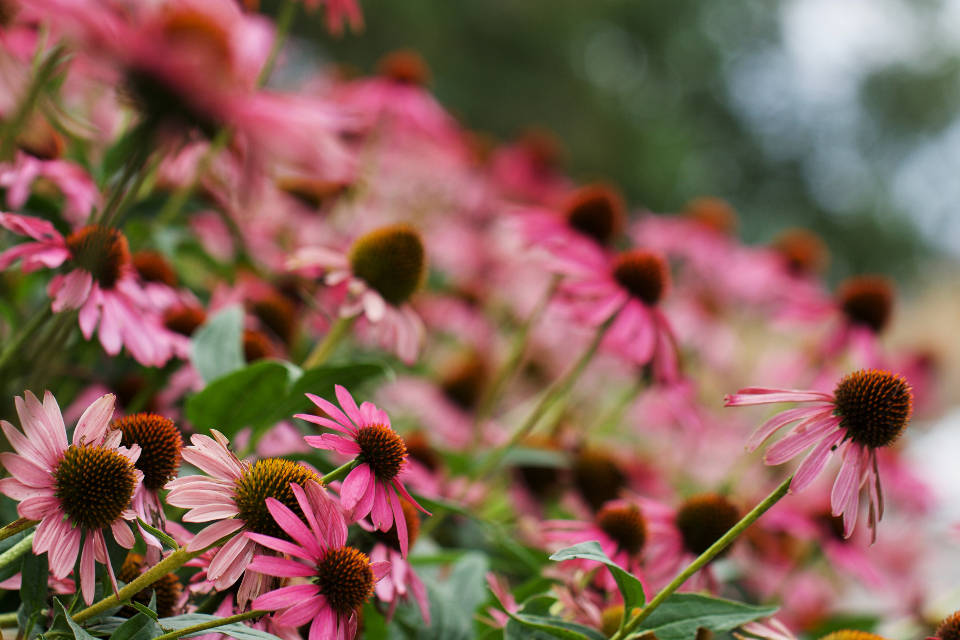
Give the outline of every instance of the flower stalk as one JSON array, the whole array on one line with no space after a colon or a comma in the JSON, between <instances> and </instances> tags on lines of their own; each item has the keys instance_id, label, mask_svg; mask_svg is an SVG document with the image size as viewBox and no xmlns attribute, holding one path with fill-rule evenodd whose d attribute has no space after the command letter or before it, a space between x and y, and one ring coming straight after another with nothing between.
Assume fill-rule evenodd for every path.
<instances>
[{"instance_id":1,"label":"flower stalk","mask_svg":"<svg viewBox=\"0 0 960 640\"><path fill-rule=\"evenodd\" d=\"M310 369L318 366L324 363L332 354L338 345L349 332L354 322L355 316L349 317L341 317L336 320L322 341L317 344L302 364L303 369Z\"/></svg>"},{"instance_id":2,"label":"flower stalk","mask_svg":"<svg viewBox=\"0 0 960 640\"><path fill-rule=\"evenodd\" d=\"M158 636L153 640L171 640L209 629L215 628L238 622L260 617L269 613L267 610L253 610L227 617L217 619L176 630Z\"/></svg>"},{"instance_id":3,"label":"flower stalk","mask_svg":"<svg viewBox=\"0 0 960 640\"><path fill-rule=\"evenodd\" d=\"M0 540L4 540L25 530L36 525L40 521L25 519L27 518L19 518L19 519L1 528L0 529Z\"/></svg>"}]
</instances>

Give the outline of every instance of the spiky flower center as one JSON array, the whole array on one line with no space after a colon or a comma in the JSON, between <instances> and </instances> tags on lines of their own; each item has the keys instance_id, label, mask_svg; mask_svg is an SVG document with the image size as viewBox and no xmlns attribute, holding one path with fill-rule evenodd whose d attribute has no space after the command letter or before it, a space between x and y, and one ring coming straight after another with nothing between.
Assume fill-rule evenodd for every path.
<instances>
[{"instance_id":1,"label":"spiky flower center","mask_svg":"<svg viewBox=\"0 0 960 640\"><path fill-rule=\"evenodd\" d=\"M120 518L124 510L128 508L136 485L135 468L131 461L115 450L97 446L86 445L82 446L72 445L64 452L64 456L53 472L55 483L55 495L60 501L63 509L72 523L86 530L95 530L108 526Z\"/></svg>"},{"instance_id":2,"label":"spiky flower center","mask_svg":"<svg viewBox=\"0 0 960 640\"><path fill-rule=\"evenodd\" d=\"M417 539L420 529L420 519L416 510L412 505L405 500L401 500L400 503L407 530L409 547L412 547ZM396 526L394 523L387 531L375 531L374 536L380 541L394 549L400 551L401 549Z\"/></svg>"},{"instance_id":3,"label":"spiky flower center","mask_svg":"<svg viewBox=\"0 0 960 640\"><path fill-rule=\"evenodd\" d=\"M201 326L206 322L206 313L201 307L185 306L172 307L165 312L163 318L164 326L168 329L175 332L189 337Z\"/></svg>"},{"instance_id":4,"label":"spiky flower center","mask_svg":"<svg viewBox=\"0 0 960 640\"><path fill-rule=\"evenodd\" d=\"M428 66L421 56L417 52L410 50L397 50L389 53L380 60L379 71L381 75L397 83L414 86L424 86L429 82L430 72Z\"/></svg>"},{"instance_id":5,"label":"spiky flower center","mask_svg":"<svg viewBox=\"0 0 960 640\"><path fill-rule=\"evenodd\" d=\"M639 553L643 548L647 538L647 529L645 519L640 509L635 505L608 505L597 513L595 522L599 528L617 544L618 549L632 555Z\"/></svg>"},{"instance_id":6,"label":"spiky flower center","mask_svg":"<svg viewBox=\"0 0 960 640\"><path fill-rule=\"evenodd\" d=\"M893 286L889 280L881 276L858 276L847 280L839 287L838 298L843 312L851 323L869 328L875 333L882 331L888 324L892 314L893 304Z\"/></svg>"},{"instance_id":7,"label":"spiky flower center","mask_svg":"<svg viewBox=\"0 0 960 640\"><path fill-rule=\"evenodd\" d=\"M842 629L830 633L819 639L822 640L886 640L883 636L860 630L854 630Z\"/></svg>"},{"instance_id":8,"label":"spiky flower center","mask_svg":"<svg viewBox=\"0 0 960 640\"><path fill-rule=\"evenodd\" d=\"M390 304L394 306L399 306L406 302L421 285L426 273L426 256L422 239L417 231L406 225L399 224L385 227L372 231L356 240L350 252L349 259L353 273L364 281Z\"/></svg>"},{"instance_id":9,"label":"spiky flower center","mask_svg":"<svg viewBox=\"0 0 960 640\"><path fill-rule=\"evenodd\" d=\"M140 251L133 254L132 259L133 265L141 279L147 282L154 282L164 284L170 287L175 287L178 282L178 278L172 266L162 254L156 251Z\"/></svg>"},{"instance_id":10,"label":"spiky flower center","mask_svg":"<svg viewBox=\"0 0 960 640\"><path fill-rule=\"evenodd\" d=\"M913 398L911 387L903 377L886 371L874 370L861 370L843 377L834 390L835 402L834 414L841 418L840 426L846 430L848 436L853 442L873 448L891 445L901 434L911 417Z\"/></svg>"},{"instance_id":11,"label":"spiky flower center","mask_svg":"<svg viewBox=\"0 0 960 640\"><path fill-rule=\"evenodd\" d=\"M685 549L696 555L702 554L739 521L739 509L726 498L718 494L703 494L689 499L681 506L676 515L675 523L681 534Z\"/></svg>"},{"instance_id":12,"label":"spiky flower center","mask_svg":"<svg viewBox=\"0 0 960 640\"><path fill-rule=\"evenodd\" d=\"M316 582L330 607L339 615L347 615L359 608L373 593L375 579L368 556L356 549L351 547L341 547L328 551L317 566Z\"/></svg>"},{"instance_id":13,"label":"spiky flower center","mask_svg":"<svg viewBox=\"0 0 960 640\"><path fill-rule=\"evenodd\" d=\"M773 248L782 258L788 271L796 275L815 275L821 273L826 266L829 254L825 244L821 238L812 232L805 229L797 228L784 231L773 241Z\"/></svg>"},{"instance_id":14,"label":"spiky flower center","mask_svg":"<svg viewBox=\"0 0 960 640\"><path fill-rule=\"evenodd\" d=\"M181 450L183 443L180 433L173 421L153 413L137 413L113 421L110 428L122 430L122 444L127 447L137 443L141 448L141 453L134 465L144 473L143 483L146 488L155 491L159 490L170 480L175 477L180 463Z\"/></svg>"},{"instance_id":15,"label":"spiky flower center","mask_svg":"<svg viewBox=\"0 0 960 640\"><path fill-rule=\"evenodd\" d=\"M563 211L568 225L579 233L592 239L601 245L607 246L622 229L625 219L625 205L620 195L609 186L599 184L582 187L575 192L565 204Z\"/></svg>"},{"instance_id":16,"label":"spiky flower center","mask_svg":"<svg viewBox=\"0 0 960 640\"><path fill-rule=\"evenodd\" d=\"M252 311L257 318L285 344L289 345L293 340L296 329L296 308L292 301L282 294L276 292L267 295L252 304Z\"/></svg>"},{"instance_id":17,"label":"spiky flower center","mask_svg":"<svg viewBox=\"0 0 960 640\"><path fill-rule=\"evenodd\" d=\"M95 225L88 225L68 235L65 241L73 262L80 268L88 272L102 289L112 289L123 274L131 260L127 239L119 230Z\"/></svg>"},{"instance_id":18,"label":"spiky flower center","mask_svg":"<svg viewBox=\"0 0 960 640\"><path fill-rule=\"evenodd\" d=\"M361 451L358 457L360 462L368 464L377 478L384 481L392 480L400 471L406 459L407 453L406 445L401 437L388 426L380 424L363 426L356 435L355 440Z\"/></svg>"},{"instance_id":19,"label":"spiky flower center","mask_svg":"<svg viewBox=\"0 0 960 640\"><path fill-rule=\"evenodd\" d=\"M936 637L942 640L960 640L960 610L952 614L943 620L936 630Z\"/></svg>"},{"instance_id":20,"label":"spiky flower center","mask_svg":"<svg viewBox=\"0 0 960 640\"><path fill-rule=\"evenodd\" d=\"M572 464L572 472L574 485L587 503L595 510L599 509L605 503L616 498L624 487L626 483L626 477L617 464L610 456L599 451L583 449L575 457Z\"/></svg>"},{"instance_id":21,"label":"spiky flower center","mask_svg":"<svg viewBox=\"0 0 960 640\"><path fill-rule=\"evenodd\" d=\"M244 357L247 363L271 357L274 351L269 339L264 333L256 330L246 329L243 333L242 342Z\"/></svg>"},{"instance_id":22,"label":"spiky flower center","mask_svg":"<svg viewBox=\"0 0 960 640\"><path fill-rule=\"evenodd\" d=\"M316 474L306 467L295 462L279 458L264 458L247 468L243 474L235 483L234 498L238 511L238 516L245 524L247 530L283 539L290 539L270 514L265 503L267 497L271 497L282 503L304 520L304 515L291 488L291 482L303 487L307 482L320 480Z\"/></svg>"},{"instance_id":23,"label":"spiky flower center","mask_svg":"<svg viewBox=\"0 0 960 640\"><path fill-rule=\"evenodd\" d=\"M669 271L665 260L658 254L641 249L634 249L622 253L615 259L613 267L613 277L631 296L650 306L656 305L660 300L665 292L669 281Z\"/></svg>"},{"instance_id":24,"label":"spiky flower center","mask_svg":"<svg viewBox=\"0 0 960 640\"><path fill-rule=\"evenodd\" d=\"M156 594L156 611L160 618L176 615L183 588L178 577L172 573L163 576L147 587L135 594L131 599L140 604L148 606L152 595ZM144 558L137 554L129 553L117 575L118 580L129 583L141 575L145 567ZM121 617L131 617L137 614L138 610L131 606L123 608L120 613Z\"/></svg>"}]
</instances>

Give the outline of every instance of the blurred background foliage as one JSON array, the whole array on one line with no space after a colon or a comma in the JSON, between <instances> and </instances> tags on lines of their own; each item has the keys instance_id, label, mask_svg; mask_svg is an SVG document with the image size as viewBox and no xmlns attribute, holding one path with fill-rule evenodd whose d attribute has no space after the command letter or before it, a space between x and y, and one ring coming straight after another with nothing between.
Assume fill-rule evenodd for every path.
<instances>
[{"instance_id":1,"label":"blurred background foliage","mask_svg":"<svg viewBox=\"0 0 960 640\"><path fill-rule=\"evenodd\" d=\"M298 20L295 31L308 51L365 73L375 71L377 59L390 50L409 47L423 54L433 73L432 88L442 103L469 128L508 141L533 125L549 128L563 142L567 170L576 180L612 179L622 187L634 207L661 212L677 211L698 194L718 195L732 202L741 216L741 235L750 242L766 242L788 226L803 226L819 232L831 247L833 280L855 272L882 272L905 278L916 276L930 259L956 251L960 243L960 214L953 214L956 168L960 163L960 126L953 145L949 140L960 105L960 33L943 22L960 16L955 1L833 0L681 0L642 2L635 0L362 0L366 31L332 39L324 33L319 16ZM266 11L276 11L276 3L265 2Z\"/></svg>"}]
</instances>

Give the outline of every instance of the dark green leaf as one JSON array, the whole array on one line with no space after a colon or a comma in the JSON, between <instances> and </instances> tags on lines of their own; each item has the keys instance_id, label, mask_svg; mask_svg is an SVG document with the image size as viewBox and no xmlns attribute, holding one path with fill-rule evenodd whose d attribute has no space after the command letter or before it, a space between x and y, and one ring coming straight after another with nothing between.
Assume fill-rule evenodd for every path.
<instances>
[{"instance_id":1,"label":"dark green leaf","mask_svg":"<svg viewBox=\"0 0 960 640\"><path fill-rule=\"evenodd\" d=\"M254 629L242 623L236 622L220 626L205 633L218 633L242 640L279 640L277 636L260 630ZM165 628L171 630L181 630L188 627L222 619L217 616L195 613L165 618L160 618L159 623Z\"/></svg>"},{"instance_id":2,"label":"dark green leaf","mask_svg":"<svg viewBox=\"0 0 960 640\"><path fill-rule=\"evenodd\" d=\"M471 552L466 554L455 564L446 580L438 580L434 574L425 572L421 575L426 585L430 604L431 626L425 627L420 613L416 606L402 607L397 610L397 621L407 629L415 630L414 634L407 636L419 640L474 640L476 636L473 623L476 610L487 598L484 576L488 569L487 558L479 553Z\"/></svg>"},{"instance_id":3,"label":"dark green leaf","mask_svg":"<svg viewBox=\"0 0 960 640\"><path fill-rule=\"evenodd\" d=\"M154 620L158 620L159 618L157 612L150 608L138 602L132 601L129 604L141 613L149 617Z\"/></svg>"},{"instance_id":4,"label":"dark green leaf","mask_svg":"<svg viewBox=\"0 0 960 640\"><path fill-rule=\"evenodd\" d=\"M691 640L696 637L697 629L702 627L714 631L727 631L750 621L771 616L777 611L777 607L768 607L748 605L743 603L694 594L675 594L666 600L630 635L632 639L651 631L661 640Z\"/></svg>"},{"instance_id":5,"label":"dark green leaf","mask_svg":"<svg viewBox=\"0 0 960 640\"><path fill-rule=\"evenodd\" d=\"M14 535L0 542L0 554L10 549L32 532L28 530ZM0 569L0 581L8 579L20 571L20 562L15 560Z\"/></svg>"},{"instance_id":6,"label":"dark green leaf","mask_svg":"<svg viewBox=\"0 0 960 640\"><path fill-rule=\"evenodd\" d=\"M244 359L242 350L243 310L238 306L231 306L220 311L197 330L192 339L191 350L191 362L206 382L219 378L244 366Z\"/></svg>"},{"instance_id":7,"label":"dark green leaf","mask_svg":"<svg viewBox=\"0 0 960 640\"><path fill-rule=\"evenodd\" d=\"M28 618L41 611L45 606L48 593L48 560L46 554L36 555L28 553L22 557L21 566L21 580L20 597L26 614Z\"/></svg>"},{"instance_id":8,"label":"dark green leaf","mask_svg":"<svg viewBox=\"0 0 960 640\"><path fill-rule=\"evenodd\" d=\"M149 640L163 634L163 630L159 627L154 619L142 613L139 613L134 616L119 626L110 637L110 640Z\"/></svg>"},{"instance_id":9,"label":"dark green leaf","mask_svg":"<svg viewBox=\"0 0 960 640\"><path fill-rule=\"evenodd\" d=\"M559 561L574 559L585 559L600 562L606 565L611 572L623 597L624 611L628 612L638 607L642 607L645 602L645 597L642 584L638 579L608 558L597 541L590 541L562 549L550 556L550 560Z\"/></svg>"},{"instance_id":10,"label":"dark green leaf","mask_svg":"<svg viewBox=\"0 0 960 640\"><path fill-rule=\"evenodd\" d=\"M549 610L556 601L553 597L540 595L528 599L515 614L508 613L511 618L504 630L504 640L551 640L555 638L563 638L571 640L603 640L604 636L597 630L551 616Z\"/></svg>"},{"instance_id":11,"label":"dark green leaf","mask_svg":"<svg viewBox=\"0 0 960 640\"><path fill-rule=\"evenodd\" d=\"M60 621L64 621L74 636L75 640L97 640L93 636L76 623L68 613L60 601L54 597L55 624Z\"/></svg>"}]
</instances>

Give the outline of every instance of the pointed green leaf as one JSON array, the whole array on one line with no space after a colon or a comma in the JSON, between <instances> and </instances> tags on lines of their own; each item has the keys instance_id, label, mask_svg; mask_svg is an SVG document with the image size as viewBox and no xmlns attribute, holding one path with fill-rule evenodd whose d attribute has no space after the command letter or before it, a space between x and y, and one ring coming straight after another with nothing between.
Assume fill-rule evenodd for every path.
<instances>
[{"instance_id":1,"label":"pointed green leaf","mask_svg":"<svg viewBox=\"0 0 960 640\"><path fill-rule=\"evenodd\" d=\"M730 630L750 621L771 616L777 611L777 607L755 606L733 601L715 598L697 594L675 594L666 600L631 634L630 638L636 638L649 632L653 632L659 640L693 640L699 627L706 628L716 632Z\"/></svg>"},{"instance_id":2,"label":"pointed green leaf","mask_svg":"<svg viewBox=\"0 0 960 640\"><path fill-rule=\"evenodd\" d=\"M644 605L645 601L645 596L642 584L638 579L607 557L598 542L590 541L562 549L550 556L550 560L559 561L574 559L582 559L591 560L603 563L611 572L623 597L624 611L629 612Z\"/></svg>"}]
</instances>

